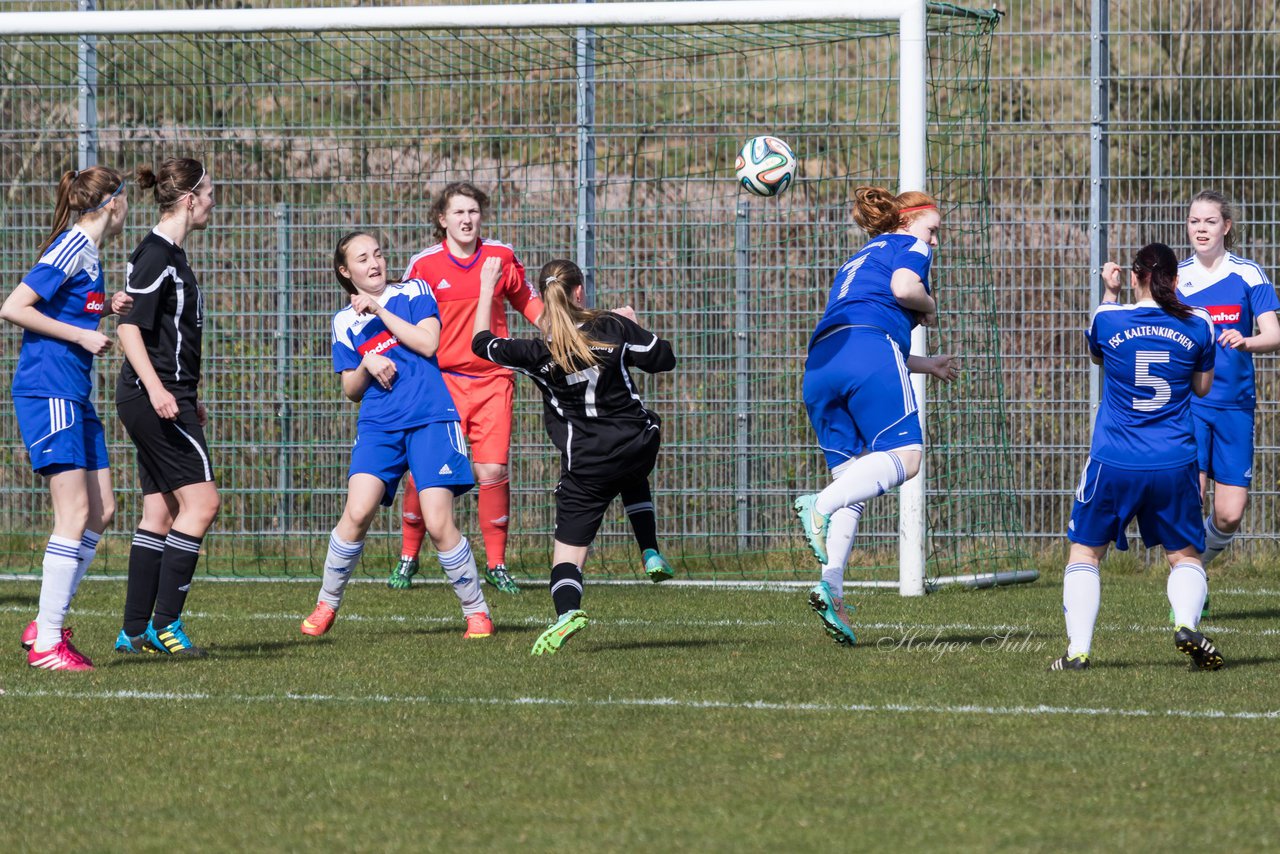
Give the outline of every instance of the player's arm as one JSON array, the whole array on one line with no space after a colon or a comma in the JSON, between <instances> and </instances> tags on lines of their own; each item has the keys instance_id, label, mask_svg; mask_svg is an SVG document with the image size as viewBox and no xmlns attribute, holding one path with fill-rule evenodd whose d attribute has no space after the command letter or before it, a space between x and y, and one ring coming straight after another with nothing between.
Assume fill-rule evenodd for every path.
<instances>
[{"instance_id":1,"label":"player's arm","mask_svg":"<svg viewBox=\"0 0 1280 854\"><path fill-rule=\"evenodd\" d=\"M141 329L136 325L121 323L118 327L117 332L124 355L141 382L156 413L162 418L169 420L177 419L178 407L176 399L163 385L149 357Z\"/></svg>"},{"instance_id":2,"label":"player's arm","mask_svg":"<svg viewBox=\"0 0 1280 854\"><path fill-rule=\"evenodd\" d=\"M623 315L611 313L614 320L623 326L626 345L625 356L626 364L652 374L672 370L676 365L676 360L672 346L669 342L637 324Z\"/></svg>"},{"instance_id":3,"label":"player's arm","mask_svg":"<svg viewBox=\"0 0 1280 854\"><path fill-rule=\"evenodd\" d=\"M948 383L956 379L959 373L958 357L951 355L940 355L932 357L917 356L911 355L905 360L909 372L927 374Z\"/></svg>"},{"instance_id":4,"label":"player's arm","mask_svg":"<svg viewBox=\"0 0 1280 854\"><path fill-rule=\"evenodd\" d=\"M1120 265L1109 260L1104 265L1101 275L1104 288L1104 294L1102 300L1102 304L1118 304L1122 285L1122 271Z\"/></svg>"},{"instance_id":5,"label":"player's arm","mask_svg":"<svg viewBox=\"0 0 1280 854\"><path fill-rule=\"evenodd\" d=\"M1258 334L1246 338L1239 330L1229 329L1222 332L1218 339L1218 343L1229 348L1252 353L1268 353L1280 350L1280 322L1275 311L1267 311L1257 316Z\"/></svg>"},{"instance_id":6,"label":"player's arm","mask_svg":"<svg viewBox=\"0 0 1280 854\"><path fill-rule=\"evenodd\" d=\"M35 307L44 297L24 281L16 287L0 306L0 318L26 330L77 345L93 355L98 355L110 347L111 339L94 329L82 328L48 317Z\"/></svg>"},{"instance_id":7,"label":"player's arm","mask_svg":"<svg viewBox=\"0 0 1280 854\"><path fill-rule=\"evenodd\" d=\"M908 310L916 312L922 315L931 315L936 314L937 308L936 302L928 292L920 275L915 270L900 268L894 271L891 278L890 287L894 297L900 306Z\"/></svg>"},{"instance_id":8,"label":"player's arm","mask_svg":"<svg viewBox=\"0 0 1280 854\"><path fill-rule=\"evenodd\" d=\"M531 323L537 327L544 305L535 290L527 281L525 267L514 255L512 261L505 272L505 294L507 301Z\"/></svg>"},{"instance_id":9,"label":"player's arm","mask_svg":"<svg viewBox=\"0 0 1280 854\"><path fill-rule=\"evenodd\" d=\"M431 314L415 323L400 317L367 294L359 293L350 297L351 308L359 314L367 314L377 317L398 340L403 345L419 355L430 358L436 354L439 344L441 327L438 316Z\"/></svg>"},{"instance_id":10,"label":"player's arm","mask_svg":"<svg viewBox=\"0 0 1280 854\"><path fill-rule=\"evenodd\" d=\"M1192 390L1195 395L1199 397L1205 397L1209 392L1212 386L1214 377L1214 372L1212 368L1206 371L1199 371L1192 374L1191 383Z\"/></svg>"}]
</instances>

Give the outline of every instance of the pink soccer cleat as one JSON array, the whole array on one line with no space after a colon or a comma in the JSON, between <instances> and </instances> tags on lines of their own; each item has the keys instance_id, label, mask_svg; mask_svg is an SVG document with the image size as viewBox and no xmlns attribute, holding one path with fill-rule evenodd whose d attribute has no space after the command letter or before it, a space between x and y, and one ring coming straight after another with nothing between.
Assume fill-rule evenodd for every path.
<instances>
[{"instance_id":1,"label":"pink soccer cleat","mask_svg":"<svg viewBox=\"0 0 1280 854\"><path fill-rule=\"evenodd\" d=\"M39 652L32 648L28 653L28 665L34 668L50 670L85 671L92 671L94 667L87 657L82 654L67 640L62 640L52 649L47 651Z\"/></svg>"}]
</instances>

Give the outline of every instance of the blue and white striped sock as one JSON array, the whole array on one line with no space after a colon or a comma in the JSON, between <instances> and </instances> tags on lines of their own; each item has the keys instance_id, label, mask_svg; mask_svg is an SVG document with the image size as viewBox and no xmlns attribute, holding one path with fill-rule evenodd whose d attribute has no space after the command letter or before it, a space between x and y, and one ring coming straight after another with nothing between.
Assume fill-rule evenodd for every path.
<instances>
[{"instance_id":1,"label":"blue and white striped sock","mask_svg":"<svg viewBox=\"0 0 1280 854\"><path fill-rule=\"evenodd\" d=\"M487 614L488 610L479 580L476 563L467 539L463 537L455 547L447 551L437 552L437 558L441 566L461 604L464 615L483 612Z\"/></svg>"},{"instance_id":2,"label":"blue and white striped sock","mask_svg":"<svg viewBox=\"0 0 1280 854\"><path fill-rule=\"evenodd\" d=\"M318 600L337 610L340 606L352 571L359 561L365 541L347 542L338 537L335 530L331 535L323 573L322 587Z\"/></svg>"},{"instance_id":3,"label":"blue and white striped sock","mask_svg":"<svg viewBox=\"0 0 1280 854\"><path fill-rule=\"evenodd\" d=\"M1063 609L1069 641L1067 655L1090 654L1092 638L1100 606L1101 587L1099 567L1086 563L1072 563L1067 566L1064 573L1063 592Z\"/></svg>"},{"instance_id":4,"label":"blue and white striped sock","mask_svg":"<svg viewBox=\"0 0 1280 854\"><path fill-rule=\"evenodd\" d=\"M34 648L41 653L50 650L60 642L65 618L73 594L80 542L76 540L54 535L49 538L42 564L42 580L37 619L37 636Z\"/></svg>"}]
</instances>

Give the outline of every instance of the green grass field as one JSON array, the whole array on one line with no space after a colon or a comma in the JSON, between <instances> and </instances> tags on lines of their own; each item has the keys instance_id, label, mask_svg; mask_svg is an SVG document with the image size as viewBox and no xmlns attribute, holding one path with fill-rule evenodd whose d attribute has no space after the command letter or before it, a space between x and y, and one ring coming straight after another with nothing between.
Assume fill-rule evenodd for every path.
<instances>
[{"instance_id":1,"label":"green grass field","mask_svg":"<svg viewBox=\"0 0 1280 854\"><path fill-rule=\"evenodd\" d=\"M1219 673L1191 672L1172 645L1162 571L1104 570L1104 601L1091 672L1049 674L1043 669L1064 647L1058 578L1011 590L942 592L919 600L852 591L861 645L850 650L829 643L800 591L588 586L585 604L594 622L556 657L531 658L527 650L550 614L549 596L540 588L513 598L489 591L500 633L485 641L463 641L455 600L440 584L395 593L378 584L353 585L336 628L322 640L304 638L296 626L315 600L311 583L198 583L189 602L188 629L212 654L200 661L121 658L110 653L124 588L118 581L87 582L72 612L77 644L99 664L92 674L29 672L16 639L36 608L36 582L0 584L0 623L8 652L0 665L0 851L396 850L679 851L1194 849L1256 851L1280 846L1279 590L1262 573L1216 579L1210 628L1229 664Z\"/></svg>"}]
</instances>

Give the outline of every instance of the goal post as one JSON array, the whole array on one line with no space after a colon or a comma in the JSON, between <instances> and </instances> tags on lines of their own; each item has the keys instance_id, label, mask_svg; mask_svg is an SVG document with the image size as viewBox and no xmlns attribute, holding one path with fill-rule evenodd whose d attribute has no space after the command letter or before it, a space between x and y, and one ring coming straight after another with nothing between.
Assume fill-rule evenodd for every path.
<instances>
[{"instance_id":1,"label":"goal post","mask_svg":"<svg viewBox=\"0 0 1280 854\"><path fill-rule=\"evenodd\" d=\"M787 580L809 576L788 508L791 493L813 489L825 474L798 406L805 328L815 322L833 271L860 239L848 218L848 191L858 182L932 191L956 212L966 279L962 328L938 330L945 346L980 346L973 391L992 409L952 419L951 401L942 399L943 423L925 429L941 456L889 500L893 516L866 521L868 583L921 596L931 576L1006 568L1020 528L1012 502L961 481L975 466L997 472L1003 426L998 347L991 347L990 278L983 282L985 204L979 135L985 130L985 58L992 14L916 0L713 0L687 2L3 13L0 34L11 72L0 99L33 124L4 131L31 150L3 165L18 175L2 230L7 257L23 259L70 144L124 169L155 157L208 151L223 193L212 229L191 250L211 300L210 382L232 415L215 433L226 446L228 507L213 541L209 571L234 575L289 573L295 560L308 564L340 498L343 451L354 421L322 382L325 355L309 337L337 305L324 275L325 245L343 225L374 227L394 242L394 266L424 244L426 192L463 176L495 188L491 229L534 268L556 254L593 262L602 305L633 300L683 352L685 378L646 380L645 394L670 425L658 474L660 533L695 576ZM529 432L513 459L519 529L511 531L533 572L547 546L551 460L527 389L519 390L518 429ZM802 180L782 198L737 203L725 144L753 131L796 140ZM622 516L601 541L601 561L614 574L628 575L629 532ZM58 104L77 83L97 98L70 138ZM254 277L286 293L260 327L241 314L262 303ZM21 532L40 511L34 488L27 503L0 520L5 533ZM956 523L933 512L978 490L982 509L962 508ZM287 376L261 384L244 371L261 360L281 366ZM966 418L983 436L933 439ZM958 103L968 112L955 126L938 117ZM912 380L924 419L927 388L918 375ZM133 478L127 463L116 474L122 493ZM915 330L912 350L927 351L924 329ZM599 49L583 50L585 31L603 40ZM931 21L935 42L958 45L930 56ZM19 452L2 462L21 480ZM257 411L236 400L240 394L262 398ZM722 330L721 311L746 323ZM467 110L499 112L467 124ZM947 277L947 246L934 275ZM113 462L128 448L117 434ZM236 339L262 334L261 347Z\"/></svg>"}]
</instances>

